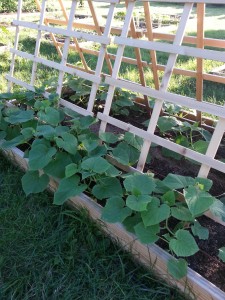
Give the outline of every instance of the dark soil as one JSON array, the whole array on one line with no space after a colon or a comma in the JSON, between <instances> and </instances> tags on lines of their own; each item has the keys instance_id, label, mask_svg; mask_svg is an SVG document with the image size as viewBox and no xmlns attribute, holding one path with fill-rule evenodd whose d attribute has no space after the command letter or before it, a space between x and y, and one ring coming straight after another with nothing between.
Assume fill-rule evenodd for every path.
<instances>
[{"instance_id":1,"label":"dark soil","mask_svg":"<svg viewBox=\"0 0 225 300\"><path fill-rule=\"evenodd\" d=\"M201 217L199 220L202 226L209 228L209 239L205 241L196 239L200 249L198 253L193 256L188 258L188 262L190 265L190 267L217 286L222 290L225 291L225 264L220 261L218 257L218 249L225 246L225 227L213 221L206 217Z\"/></svg>"},{"instance_id":2,"label":"dark soil","mask_svg":"<svg viewBox=\"0 0 225 300\"><path fill-rule=\"evenodd\" d=\"M184 158L177 160L163 156L162 154L161 147L155 147L150 150L151 162L145 166L145 171L150 171L154 173L158 178L162 179L170 173L186 176L197 177L199 169L199 165L192 162ZM216 196L220 195L225 192L225 174L215 170L211 170L208 177L213 181L213 185L210 191L212 195Z\"/></svg>"},{"instance_id":3,"label":"dark soil","mask_svg":"<svg viewBox=\"0 0 225 300\"><path fill-rule=\"evenodd\" d=\"M208 228L209 232L209 240L199 240L196 236L196 241L198 245L200 250L193 256L187 257L188 266L195 271L214 284L222 290L225 291L225 265L218 257L219 250L217 250L225 245L225 227L204 216L198 218L198 220L202 226ZM164 241L160 240L156 243L163 249L168 249L167 245Z\"/></svg>"}]
</instances>

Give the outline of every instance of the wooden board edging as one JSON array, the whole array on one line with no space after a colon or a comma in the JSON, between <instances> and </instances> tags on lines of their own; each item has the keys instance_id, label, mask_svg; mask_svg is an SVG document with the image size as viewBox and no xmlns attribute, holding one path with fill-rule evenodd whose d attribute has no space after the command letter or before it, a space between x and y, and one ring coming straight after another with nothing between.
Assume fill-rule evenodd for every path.
<instances>
[{"instance_id":1,"label":"wooden board edging","mask_svg":"<svg viewBox=\"0 0 225 300\"><path fill-rule=\"evenodd\" d=\"M87 209L92 219L101 225L101 229L126 250L132 253L135 259L147 267L153 267L157 274L172 285L177 287L182 291L186 293L194 299L203 300L225 300L225 293L218 288L213 284L191 269L189 267L187 277L179 281L174 279L167 274L167 270L166 263L172 256L158 246L156 245L145 245L138 241L134 235L125 230L122 224L118 223L113 224L111 223L107 223L101 220L101 207L89 197L82 193L80 196L74 197L69 200L68 203L72 208L77 208L81 207ZM9 150L1 150L4 155L14 164L25 170L28 168L28 163L27 159L23 158L23 152L17 148L14 148ZM53 192L56 190L57 182L51 179L49 186L49 190Z\"/></svg>"}]
</instances>

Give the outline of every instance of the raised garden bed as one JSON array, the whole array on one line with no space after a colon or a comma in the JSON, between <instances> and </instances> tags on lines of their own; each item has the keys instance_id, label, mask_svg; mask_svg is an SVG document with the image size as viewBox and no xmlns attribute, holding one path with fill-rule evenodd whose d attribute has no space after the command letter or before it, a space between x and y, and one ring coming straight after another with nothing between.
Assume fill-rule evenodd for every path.
<instances>
[{"instance_id":1,"label":"raised garden bed","mask_svg":"<svg viewBox=\"0 0 225 300\"><path fill-rule=\"evenodd\" d=\"M71 197L68 203L71 207L77 209L78 207L82 207L88 210L91 218L101 224L101 228L125 249L132 253L137 260L148 267L153 267L157 274L167 281L174 285L192 297L201 300L223 300L225 297L225 293L219 289L214 285L196 272L189 268L187 275L184 279L178 281L167 274L167 261L173 257L156 245L144 245L132 234L126 231L123 225L118 223L112 224L105 222L101 219L102 207L86 195L82 193L80 196L75 197ZM10 159L15 164L24 170L27 170L28 166L28 161L24 157L24 153L16 147L12 149L3 151L6 157ZM51 178L51 180L48 187L50 191L55 192L57 188L57 182Z\"/></svg>"},{"instance_id":2,"label":"raised garden bed","mask_svg":"<svg viewBox=\"0 0 225 300\"><path fill-rule=\"evenodd\" d=\"M112 236L119 239L121 244L138 256L141 261L150 266L154 265L161 276L185 291L197 295L198 299L223 299L225 294L198 274L188 268L187 278L185 272L186 264L184 260L173 261L172 270L174 276L183 280L175 280L167 274L168 262L171 258L170 254L159 248L158 244L166 249L169 243L172 251L179 256L190 256L198 251L198 246L190 233L204 240L197 243L201 246L200 257L205 252L209 252L205 235L208 235L208 229L195 224L194 216L199 218L201 224L213 229L213 242L221 249L223 258L223 240L216 240L215 232L220 233L225 229L214 223L207 224L205 220L198 217L218 201L207 192L211 186L211 180L187 178L174 175L167 177L162 181L155 179L148 175L122 173L107 161L107 153L111 154L117 165L127 165L128 172L133 170L128 166L136 163L135 158L140 139L136 139L131 133L125 133L121 143L121 132L116 132L117 136L107 133L100 135L101 140L94 135L93 130L98 132L98 126L91 117L78 117L77 113L60 108L60 112L54 108L58 101L56 95L52 94L48 101L43 99L41 90L36 96L31 92L26 93L26 102L18 93L17 98L21 100L16 107L12 106L5 110L5 105L1 102L2 117L0 130L1 138L8 140L2 144L5 154L26 170L29 165L29 170L22 179L23 187L27 195L33 192L39 192L49 184L49 188L55 191L55 204L62 204L68 199L75 205L81 205L87 208L94 219L100 220L101 213L103 212L103 219L114 223L121 218L122 222L128 217L141 217L148 227L157 231L152 233L148 232L146 241L145 229L139 231L141 225L137 219L132 226L125 222L125 226L135 229L138 237L144 244L138 241L134 234L127 232L121 224L110 224L103 222L105 230L109 231ZM224 264L216 257L218 249L213 248L212 257L207 261L211 263L204 269L198 268L204 274L217 281L220 287L224 289L224 283L220 273L224 271ZM187 186L186 193L190 195L194 189L202 203L192 206L188 195L186 200L189 205L189 212L185 203L175 202L178 197L176 190L180 190ZM162 210L163 218L159 220L160 228L153 227L158 223L147 224L152 218L142 213L150 202L155 203L151 209ZM185 241L189 239L191 254L184 244L183 236L181 240L181 250L176 244L180 234L185 234ZM100 185L105 181L113 183L113 188L105 194L105 187ZM111 212L108 208L112 198L118 205L117 210ZM188 258L191 267L199 267L196 259ZM130 154L128 162L125 162L127 156L121 155L125 147ZM179 215L174 212L180 208L184 209L184 217ZM84 189L88 195L94 195L94 201L82 193ZM56 181L52 179L52 174L61 180L58 185ZM132 189L130 180L138 180ZM8 149L18 144L24 152L16 148ZM156 241L158 245L144 245ZM156 187L154 197L149 196ZM160 242L156 235L160 229ZM144 203L140 202L139 196L143 196ZM33 110L26 110L27 103ZM75 130L77 138L70 134ZM44 174L40 176L39 170L44 170ZM122 207L126 204L121 204L126 199L127 207ZM23 156L30 158L30 163ZM7 93L2 99L9 97ZM147 181L144 185L142 180ZM118 194L121 198L118 201ZM99 145L100 141L104 145ZM147 190L142 192L142 188ZM138 200L136 204L135 196ZM170 209L172 214L170 219ZM169 228L173 228L173 233ZM74 183L76 187L74 192Z\"/></svg>"}]
</instances>

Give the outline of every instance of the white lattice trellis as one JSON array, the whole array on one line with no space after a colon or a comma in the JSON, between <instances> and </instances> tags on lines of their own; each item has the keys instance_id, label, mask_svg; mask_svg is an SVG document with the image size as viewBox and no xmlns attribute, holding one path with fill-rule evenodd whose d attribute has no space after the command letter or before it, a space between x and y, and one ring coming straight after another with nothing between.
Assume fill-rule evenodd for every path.
<instances>
[{"instance_id":1,"label":"white lattice trellis","mask_svg":"<svg viewBox=\"0 0 225 300\"><path fill-rule=\"evenodd\" d=\"M61 96L64 74L68 73L92 81L92 87L86 110L61 98L61 104L71 108L83 115L93 115L93 108L98 87L102 81L109 85L107 97L103 113L98 113L97 117L101 120L100 131L105 131L108 123L139 136L144 140L137 167L137 171L143 171L148 153L152 143L166 148L200 163L199 177L207 177L211 167L225 174L225 163L214 158L217 152L225 130L225 106L217 105L202 101L203 91L203 80L209 80L225 84L225 77L204 73L203 66L203 60L208 59L225 63L225 56L223 51L203 49L206 45L225 48L225 40L208 39L204 38L204 22L205 4L225 4L225 0L184 0L179 2L183 4L183 12L180 19L176 34L166 34L153 31L150 10L150 2L164 2L162 1L134 1L104 0L87 1L93 20L93 24L80 23L74 20L76 8L78 1L71 1L72 5L69 14L64 7L63 2L59 0L64 20L60 20L45 17L46 5L46 0L40 2L35 0L40 11L40 19L39 24L21 21L22 0L19 0L17 18L13 23L16 27L16 34L14 46L12 50L12 62L10 72L6 77L9 81L9 90L14 83L34 91L37 63L59 70L57 93ZM205 155L187 148L155 134L157 124L164 102L177 104L197 111L197 119L201 124L202 118L202 113L207 113L218 117L218 121ZM110 115L114 93L116 86L144 96L143 101L148 112L149 110L148 99L154 98L155 102L147 131L121 121ZM172 74L179 74L196 78L196 99L168 92L170 81ZM39 55L42 32L49 32L61 58L60 64L40 57ZM37 30L37 38L34 54L18 51L19 33L21 27ZM14 77L14 70L16 55L33 62L31 78L30 83L26 83ZM140 83L129 81L119 77L121 62L137 65L140 78ZM179 69L175 66L178 55L183 55L197 59L197 71ZM197 29L197 37L185 36L187 25L194 3L196 3L198 20ZM143 5L146 23L146 30L137 29L134 20L134 10L136 3ZM113 27L115 9L119 3L124 3L126 8L126 15L122 28ZM100 25L95 7L98 1L109 5L105 27ZM67 62L69 49L77 51L84 67L76 67ZM83 53L98 55L96 69L91 71ZM79 44L79 39L98 43L100 47L98 51L84 48ZM146 85L144 67L148 67L153 75L155 88ZM156 54L158 50L169 54L168 59L164 66L157 63ZM124 49L128 46L134 48L136 58L124 57ZM142 60L141 49L149 50L149 63ZM113 55L107 51L112 42L117 45L117 53ZM56 33L65 37L65 43L58 42L55 38ZM109 74L103 74L103 66L104 60L108 66ZM165 72L160 83L158 71ZM154 40L161 39L166 39L167 43ZM72 38L75 45L69 44ZM183 45L188 42L192 45ZM59 26L67 26L66 29ZM49 24L58 25L53 27Z\"/></svg>"}]
</instances>

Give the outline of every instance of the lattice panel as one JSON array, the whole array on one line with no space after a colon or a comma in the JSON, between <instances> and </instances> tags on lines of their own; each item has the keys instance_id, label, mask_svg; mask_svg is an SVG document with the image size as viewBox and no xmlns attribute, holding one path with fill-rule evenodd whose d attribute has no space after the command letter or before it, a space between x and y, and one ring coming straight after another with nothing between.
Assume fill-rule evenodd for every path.
<instances>
[{"instance_id":1,"label":"lattice panel","mask_svg":"<svg viewBox=\"0 0 225 300\"><path fill-rule=\"evenodd\" d=\"M119 45L112 74L112 76L107 77L105 82L109 84L109 89L105 107L103 113L98 113L98 117L101 121L100 132L105 131L107 123L117 126L124 130L129 131L142 138L144 141L137 167L138 171L143 171L144 169L149 150L152 143L159 145L194 160L202 165L199 172L199 176L207 178L210 167L225 173L225 163L214 159L225 130L224 122L225 114L225 106L221 106L201 101L196 101L200 93L197 91L196 99L171 93L167 91L178 55L185 55L197 58L197 74L202 64L202 60L207 59L225 62L225 56L219 51L202 49L202 45L197 43L197 48L183 45L185 32L190 14L193 8L191 1L179 1L184 3L183 12L172 44L140 39L128 37L129 26L132 26L132 14L136 3L127 1L127 7L126 16L123 28L120 37L115 37L114 42ZM167 139L155 135L156 126L161 113L164 102L176 104L196 110L201 113L205 113L212 114L220 118L209 145L206 155L197 152L177 144ZM169 53L168 59L162 79L158 90L145 86L145 84L138 84L135 82L125 80L118 77L124 52L125 46L134 47L151 51L161 51ZM114 93L116 87L123 88L156 99L147 131L141 129L118 120L110 116L110 112ZM198 6L198 11L203 11L203 1L195 1ZM197 83L202 89L202 71L201 73L201 80L197 79ZM147 1L145 1L145 13L148 5ZM146 18L150 17L147 12Z\"/></svg>"},{"instance_id":2,"label":"lattice panel","mask_svg":"<svg viewBox=\"0 0 225 300\"><path fill-rule=\"evenodd\" d=\"M59 71L57 90L57 93L61 96L63 84L63 80L65 73L79 77L92 82L92 87L87 109L86 110L61 98L61 104L71 108L84 115L90 114L91 115L98 86L102 81L101 77L104 58L106 60L111 71L111 63L108 57L106 48L110 43L110 38L109 36L113 18L115 5L119 1L103 1L110 4L109 6L106 23L103 31L100 31L98 22L93 2L100 2L97 0L88 2L93 19L95 23L93 28L97 31L97 35L93 32L73 30L76 7L80 1L73 0L68 14L61 0L58 0L64 17L64 21L62 25L66 25L66 29L59 26L50 26L50 22L45 17L47 0L43 0L41 4L39 0L35 0L40 11L40 19L39 24L23 21L21 22L22 0L19 1L17 18L13 23L16 27L16 36L14 46L14 48L10 50L13 55L10 71L10 74L5 77L9 80L9 91L13 83L20 85L27 89L34 90L35 81L36 77L37 65L39 63ZM37 30L37 37L34 55L18 50L19 32L21 27ZM94 42L100 44L99 53L95 71L91 70L88 66L79 45L78 39ZM43 32L49 33L53 41L58 53L61 58L61 62L59 63L39 57L41 38ZM17 56L24 58L33 62L31 80L29 84L13 77L15 65L15 57ZM67 63L71 38L74 42L74 44L83 64L83 68L79 68L73 65ZM60 35L65 38L65 42L60 46L56 39L56 35Z\"/></svg>"},{"instance_id":3,"label":"lattice panel","mask_svg":"<svg viewBox=\"0 0 225 300\"><path fill-rule=\"evenodd\" d=\"M82 24L74 20L77 5L79 1L72 1L71 8L68 13L65 8L62 0L58 0L62 11L63 19L59 20L45 17L46 7L46 0L40 2L35 0L40 11L40 19L39 24L21 21L22 0L20 0L17 18L14 22L16 29L16 35L14 47L11 51L13 55L10 74L6 77L9 81L9 90L13 82L33 91L34 89L37 67L39 63L59 71L57 91L61 96L64 74L67 73L91 81L92 86L87 108L84 109L61 98L61 104L67 106L84 115L93 114L93 107L97 91L100 83L104 82L109 85L107 97L103 113L98 113L97 117L101 120L100 131L105 131L108 123L126 131L130 131L144 140L136 170L143 171L145 166L148 153L152 143L163 147L196 161L201 164L198 176L207 177L211 167L225 174L225 163L214 158L219 148L225 129L225 106L217 105L203 101L203 81L207 80L224 84L225 77L204 73L203 62L207 59L225 63L225 56L223 51L205 49L206 46L213 46L217 48L225 48L225 40L205 39L204 34L204 24L205 4L225 4L225 0L199 0L193 1L189 0L179 1L183 6L183 11L175 34L167 34L154 31L152 21L150 6L151 2L165 2L153 0L149 1L86 0L93 19L93 24ZM170 103L197 111L196 120L202 122L202 112L218 117L218 121L205 155L175 143L168 139L156 135L156 127L163 108L163 103ZM115 118L110 113L116 86L143 96L142 101L151 116L148 128L144 130ZM173 73L196 78L196 97L192 98L169 92L168 89ZM52 39L61 58L61 63L54 62L44 59L39 56L42 31L50 33ZM29 54L18 50L19 32L21 27L37 30L36 46L34 54ZM13 77L16 55L25 58L33 62L30 84L26 83ZM139 81L126 80L120 76L121 63L125 63L137 66ZM198 18L197 29L197 37L185 36L188 22L195 3L197 4L197 14ZM183 55L196 59L196 70L184 70L176 67L178 55ZM113 27L115 9L119 3L124 3L126 7L126 13L123 26L119 28ZM134 10L136 4L142 5L145 16L146 28L141 30L136 27ZM109 5L106 23L103 27L99 22L95 6L98 1ZM76 51L82 62L82 67L78 68L74 65L68 64L68 55L69 49ZM82 38L86 41L97 42L100 46L99 51L83 48L78 41ZM90 68L85 58L84 53L98 56L95 71ZM168 59L166 65L160 65L157 61L157 55L159 51L168 53ZM153 73L154 87L147 86L145 71L146 67ZM124 57L124 47L130 47L134 49L134 57ZM149 51L149 62L142 59L142 49ZM117 54L111 54L107 49L113 44L117 46ZM54 36L58 34L64 36L65 42L60 44ZM149 106L149 99L154 99L155 103L152 113ZM108 68L108 74L103 74L103 65L104 61ZM161 80L159 75L161 70L164 73ZM75 44L70 44L71 38ZM158 41L163 38L163 42Z\"/></svg>"}]
</instances>

